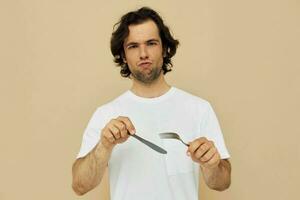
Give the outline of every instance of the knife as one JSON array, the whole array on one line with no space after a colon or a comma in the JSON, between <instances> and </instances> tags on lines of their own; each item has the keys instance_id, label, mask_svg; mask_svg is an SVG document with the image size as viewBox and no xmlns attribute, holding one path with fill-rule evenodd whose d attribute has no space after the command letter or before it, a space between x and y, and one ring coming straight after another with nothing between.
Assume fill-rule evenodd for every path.
<instances>
[{"instance_id":1,"label":"knife","mask_svg":"<svg viewBox=\"0 0 300 200\"><path fill-rule=\"evenodd\" d=\"M146 140L135 134L132 134L134 135L130 135L140 141L149 147L158 152L163 154L167 154L167 151L160 147L156 145L151 142L150 142L147 140Z\"/></svg>"}]
</instances>

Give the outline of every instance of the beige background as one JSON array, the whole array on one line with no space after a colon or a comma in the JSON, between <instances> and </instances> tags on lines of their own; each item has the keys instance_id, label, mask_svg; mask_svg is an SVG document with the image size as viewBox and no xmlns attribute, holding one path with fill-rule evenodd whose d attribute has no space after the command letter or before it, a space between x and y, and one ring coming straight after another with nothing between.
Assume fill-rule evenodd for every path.
<instances>
[{"instance_id":1,"label":"beige background","mask_svg":"<svg viewBox=\"0 0 300 200\"><path fill-rule=\"evenodd\" d=\"M219 118L227 145L232 157L233 172L231 189L221 193L209 190L205 185L201 185L201 199L216 200L299 199L300 161L299 135L300 93L300 58L300 3L296 0L263 0L243 1L237 0L215 1L148 1L144 4L139 1L88 1L0 0L0 67L1 108L0 173L0 200L39 199L47 200L60 199L108 199L107 175L101 186L82 197L76 197L71 188L71 166L79 149L83 131L96 107L112 99L130 87L130 81L122 78L113 63L109 48L109 42L113 24L126 12L144 5L151 6L159 11L181 43L174 61L174 71L166 76L171 84L207 99L211 102Z\"/></svg>"}]
</instances>

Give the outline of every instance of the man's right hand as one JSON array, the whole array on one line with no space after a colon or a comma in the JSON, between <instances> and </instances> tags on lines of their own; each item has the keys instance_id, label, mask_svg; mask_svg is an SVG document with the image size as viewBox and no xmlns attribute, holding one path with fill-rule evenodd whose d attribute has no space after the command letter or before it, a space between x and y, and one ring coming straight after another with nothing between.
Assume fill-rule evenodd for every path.
<instances>
[{"instance_id":1,"label":"man's right hand","mask_svg":"<svg viewBox=\"0 0 300 200\"><path fill-rule=\"evenodd\" d=\"M116 144L125 142L128 138L130 134L135 134L135 129L132 123L128 117L120 117L110 120L102 130L101 133L101 137L100 141L94 149L88 154L84 157L76 160L72 167L73 181L72 186L75 192L80 195L84 194L94 188L100 183L108 163L113 148Z\"/></svg>"},{"instance_id":2,"label":"man's right hand","mask_svg":"<svg viewBox=\"0 0 300 200\"><path fill-rule=\"evenodd\" d=\"M135 128L132 123L128 117L119 116L118 118L110 120L102 130L101 135L101 140L100 140L103 146L108 149L112 149L116 144L119 144L125 142L128 138L130 133L131 135L135 134Z\"/></svg>"}]
</instances>

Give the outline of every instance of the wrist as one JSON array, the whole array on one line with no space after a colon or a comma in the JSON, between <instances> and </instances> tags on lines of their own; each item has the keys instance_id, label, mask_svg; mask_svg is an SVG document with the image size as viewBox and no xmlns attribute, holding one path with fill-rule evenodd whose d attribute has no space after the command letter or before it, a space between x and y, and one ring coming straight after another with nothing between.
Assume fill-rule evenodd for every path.
<instances>
[{"instance_id":1,"label":"wrist","mask_svg":"<svg viewBox=\"0 0 300 200\"><path fill-rule=\"evenodd\" d=\"M97 145L95 149L94 154L96 158L103 158L108 157L106 158L110 157L111 151L112 153L113 146L109 146L105 145L100 141Z\"/></svg>"},{"instance_id":2,"label":"wrist","mask_svg":"<svg viewBox=\"0 0 300 200\"><path fill-rule=\"evenodd\" d=\"M116 144L112 143L109 142L104 140L100 140L97 145L97 148L103 148L107 151L112 151L112 150Z\"/></svg>"},{"instance_id":3,"label":"wrist","mask_svg":"<svg viewBox=\"0 0 300 200\"><path fill-rule=\"evenodd\" d=\"M204 170L214 172L212 171L216 171L220 170L221 166L220 168L220 162L217 163L213 165L210 165L200 164L200 167Z\"/></svg>"}]
</instances>

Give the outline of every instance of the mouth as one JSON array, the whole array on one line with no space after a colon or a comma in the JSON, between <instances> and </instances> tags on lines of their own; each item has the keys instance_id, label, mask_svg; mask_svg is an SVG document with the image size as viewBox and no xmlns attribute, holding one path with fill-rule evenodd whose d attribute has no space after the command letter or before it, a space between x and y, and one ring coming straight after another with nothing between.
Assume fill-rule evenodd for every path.
<instances>
[{"instance_id":1,"label":"mouth","mask_svg":"<svg viewBox=\"0 0 300 200\"><path fill-rule=\"evenodd\" d=\"M138 66L143 68L150 67L152 63L153 62L147 61L142 62L138 63Z\"/></svg>"}]
</instances>

